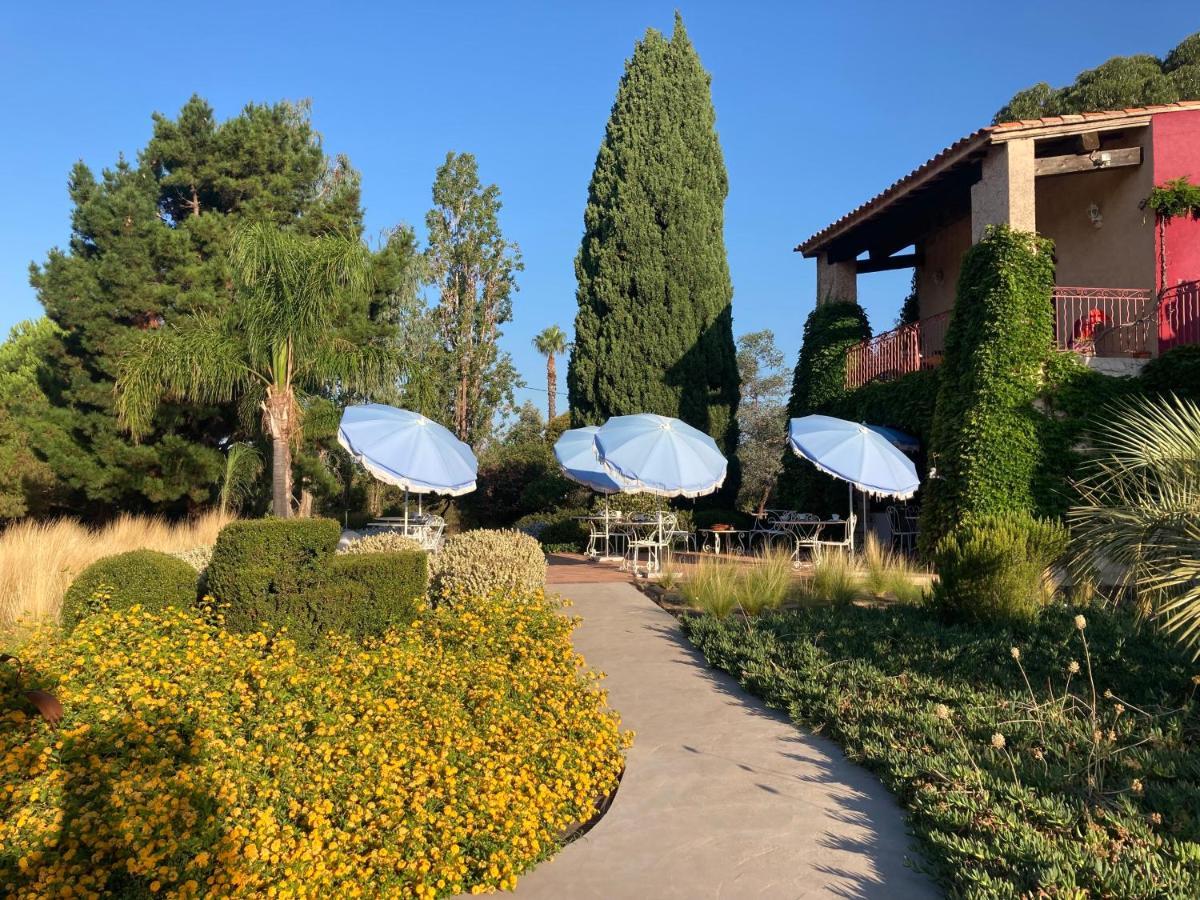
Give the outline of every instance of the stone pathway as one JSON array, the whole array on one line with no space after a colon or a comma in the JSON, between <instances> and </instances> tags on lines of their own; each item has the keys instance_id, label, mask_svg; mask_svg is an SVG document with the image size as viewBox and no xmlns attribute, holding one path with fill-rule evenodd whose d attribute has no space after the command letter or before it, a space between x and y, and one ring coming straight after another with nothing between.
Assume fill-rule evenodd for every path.
<instances>
[{"instance_id":1,"label":"stone pathway","mask_svg":"<svg viewBox=\"0 0 1200 900\"><path fill-rule=\"evenodd\" d=\"M897 899L939 896L929 880L904 865L911 846L899 807L873 776L846 761L836 745L806 733L743 692L729 676L711 669L685 639L674 619L627 583L559 585L585 623L575 632L575 644L592 666L606 672L610 703L621 712L625 726L637 732L622 786L610 811L591 832L521 879L515 894L523 898L777 898L828 897Z\"/></svg>"}]
</instances>

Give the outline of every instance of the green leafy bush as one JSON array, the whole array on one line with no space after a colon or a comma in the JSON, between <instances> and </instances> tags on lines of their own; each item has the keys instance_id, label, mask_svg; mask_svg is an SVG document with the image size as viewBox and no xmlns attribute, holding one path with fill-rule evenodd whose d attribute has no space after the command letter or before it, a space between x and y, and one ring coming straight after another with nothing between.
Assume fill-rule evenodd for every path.
<instances>
[{"instance_id":1,"label":"green leafy bush","mask_svg":"<svg viewBox=\"0 0 1200 900\"><path fill-rule=\"evenodd\" d=\"M197 570L186 562L168 554L150 550L137 550L100 559L83 570L64 594L61 611L61 623L69 631L81 620L94 612L105 609L127 609L137 604L147 609L188 608L195 602L197 591Z\"/></svg>"},{"instance_id":2,"label":"green leafy bush","mask_svg":"<svg viewBox=\"0 0 1200 900\"><path fill-rule=\"evenodd\" d=\"M317 610L317 629L335 627L357 638L380 634L393 625L408 625L417 617L428 587L427 554L420 550L350 554L338 556L329 561L324 582L317 589L318 602L310 601L309 605ZM334 611L326 609L339 599L349 605L344 610ZM328 625L321 620L328 615Z\"/></svg>"},{"instance_id":3,"label":"green leafy bush","mask_svg":"<svg viewBox=\"0 0 1200 900\"><path fill-rule=\"evenodd\" d=\"M1200 344L1193 344L1172 349L1156 358L1149 360L1140 375L1140 381L1145 390L1161 394L1174 393L1182 398L1200 403Z\"/></svg>"},{"instance_id":4,"label":"green leafy bush","mask_svg":"<svg viewBox=\"0 0 1200 900\"><path fill-rule=\"evenodd\" d=\"M545 587L545 557L539 542L528 534L507 530L474 530L457 535L449 539L431 561L431 578L433 593L440 597L483 597L498 591L535 592Z\"/></svg>"},{"instance_id":5,"label":"green leafy bush","mask_svg":"<svg viewBox=\"0 0 1200 900\"><path fill-rule=\"evenodd\" d=\"M938 578L934 586L932 601L934 607L949 618L966 621L1030 621L1044 607L1050 596L1046 578L1047 570L1065 554L1067 543L1067 530L1055 521L1036 519L1026 513L1008 513L997 515L984 515L968 521L940 540L933 555Z\"/></svg>"},{"instance_id":6,"label":"green leafy bush","mask_svg":"<svg viewBox=\"0 0 1200 900\"><path fill-rule=\"evenodd\" d=\"M578 498L583 492L582 488L562 475L549 445L540 440L495 444L480 455L477 482L477 490L457 499L464 521L475 527L500 528L510 527L523 516L566 506L581 505Z\"/></svg>"},{"instance_id":7,"label":"green leafy bush","mask_svg":"<svg viewBox=\"0 0 1200 900\"><path fill-rule=\"evenodd\" d=\"M297 594L319 583L322 565L335 552L341 533L340 525L333 519L288 519L269 518L233 522L223 528L217 538L207 572L208 592L228 606L227 619L232 627L254 625L269 618L279 596Z\"/></svg>"},{"instance_id":8,"label":"green leafy bush","mask_svg":"<svg viewBox=\"0 0 1200 900\"><path fill-rule=\"evenodd\" d=\"M413 551L424 552L420 544L415 540L393 531L386 531L369 535L350 542L346 546L337 548L337 553L341 555L350 554L368 554Z\"/></svg>"},{"instance_id":9,"label":"green leafy bush","mask_svg":"<svg viewBox=\"0 0 1200 900\"><path fill-rule=\"evenodd\" d=\"M929 463L938 475L925 484L920 529L921 548L928 553L945 534L966 517L1008 511L1030 511L1033 507L1033 487L1040 455L1038 432L1040 414L1033 408L1051 352L1054 272L1052 241L998 225L965 254L947 336L929 451Z\"/></svg>"}]
</instances>

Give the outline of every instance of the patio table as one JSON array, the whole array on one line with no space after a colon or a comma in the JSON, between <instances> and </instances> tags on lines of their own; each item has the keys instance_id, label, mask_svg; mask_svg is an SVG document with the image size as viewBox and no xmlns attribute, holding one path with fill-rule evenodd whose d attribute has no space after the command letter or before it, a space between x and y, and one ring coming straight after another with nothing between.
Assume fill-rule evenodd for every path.
<instances>
[{"instance_id":1,"label":"patio table","mask_svg":"<svg viewBox=\"0 0 1200 900\"><path fill-rule=\"evenodd\" d=\"M709 535L702 541L701 548L703 552L711 552L715 555L720 556L724 545L728 553L736 555L743 555L747 552L746 541L748 535L753 535L753 531L745 529L724 529L705 528L697 530L703 535Z\"/></svg>"},{"instance_id":2,"label":"patio table","mask_svg":"<svg viewBox=\"0 0 1200 900\"><path fill-rule=\"evenodd\" d=\"M618 533L624 536L627 542L627 550L621 565L621 569L630 569L636 577L639 570L640 550L646 549L645 575L661 571L663 555L669 552L669 544L664 533L670 522L670 516L657 516L624 520L617 525Z\"/></svg>"}]
</instances>

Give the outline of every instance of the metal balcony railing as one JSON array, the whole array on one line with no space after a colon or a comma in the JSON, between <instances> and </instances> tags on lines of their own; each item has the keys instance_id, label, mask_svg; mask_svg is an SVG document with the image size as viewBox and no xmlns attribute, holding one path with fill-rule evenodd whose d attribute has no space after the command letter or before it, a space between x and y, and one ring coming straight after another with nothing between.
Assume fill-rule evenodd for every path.
<instances>
[{"instance_id":1,"label":"metal balcony railing","mask_svg":"<svg viewBox=\"0 0 1200 900\"><path fill-rule=\"evenodd\" d=\"M1200 280L1178 284L1165 291L1159 300L1150 289L1107 288L1056 286L1052 291L1054 346L1089 356L1143 358L1180 346L1200 343ZM854 389L875 380L890 380L915 371L936 367L942 359L950 313L944 313L879 334L851 348L846 359L846 388Z\"/></svg>"}]
</instances>

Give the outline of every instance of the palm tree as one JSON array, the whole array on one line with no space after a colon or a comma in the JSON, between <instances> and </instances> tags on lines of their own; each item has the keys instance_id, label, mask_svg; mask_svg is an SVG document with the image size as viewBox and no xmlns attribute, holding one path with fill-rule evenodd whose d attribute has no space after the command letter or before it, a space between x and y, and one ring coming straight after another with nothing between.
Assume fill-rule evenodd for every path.
<instances>
[{"instance_id":1,"label":"palm tree","mask_svg":"<svg viewBox=\"0 0 1200 900\"><path fill-rule=\"evenodd\" d=\"M356 238L337 236L306 237L259 221L239 226L232 239L230 262L238 295L228 315L220 320L200 315L144 335L122 360L116 383L118 415L135 439L147 433L157 406L164 398L210 404L237 401L242 411L260 411L262 426L272 442L272 510L279 517L291 516L291 458L293 444L300 440L304 391L333 385L345 390L368 392L387 383L395 363L383 345L356 345L336 335L338 298L363 292L369 281L369 250Z\"/></svg>"},{"instance_id":2,"label":"palm tree","mask_svg":"<svg viewBox=\"0 0 1200 900\"><path fill-rule=\"evenodd\" d=\"M1148 398L1118 406L1095 438L1096 454L1078 485L1079 501L1067 514L1072 531L1074 569L1084 580L1098 573L1115 579L1119 588L1132 591L1142 612L1151 616L1200 658L1200 406L1170 395L1165 398Z\"/></svg>"},{"instance_id":3,"label":"palm tree","mask_svg":"<svg viewBox=\"0 0 1200 900\"><path fill-rule=\"evenodd\" d=\"M556 355L565 352L568 346L565 333L555 324L546 328L533 339L533 344L537 351L547 357L548 424L555 418L557 385L556 366Z\"/></svg>"}]
</instances>

